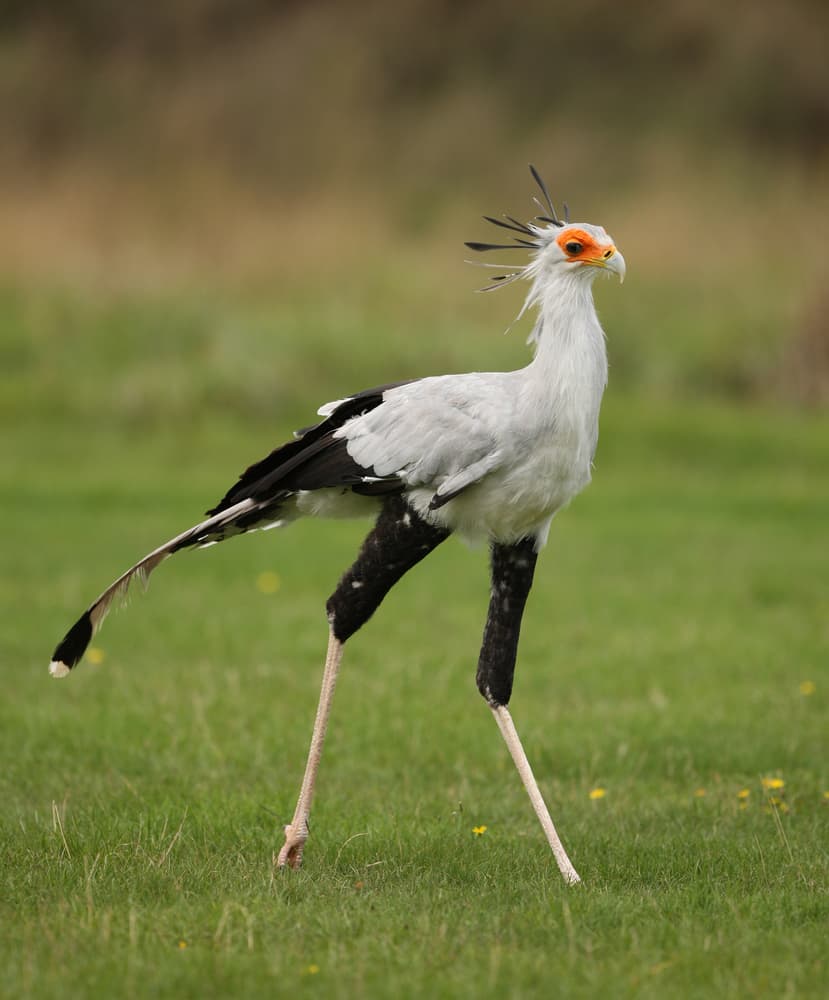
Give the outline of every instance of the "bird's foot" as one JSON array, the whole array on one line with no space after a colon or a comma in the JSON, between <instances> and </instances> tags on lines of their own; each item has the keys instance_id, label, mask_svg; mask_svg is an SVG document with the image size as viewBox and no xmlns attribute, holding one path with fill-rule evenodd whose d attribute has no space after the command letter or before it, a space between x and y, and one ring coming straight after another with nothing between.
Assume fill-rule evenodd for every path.
<instances>
[{"instance_id":1,"label":"bird's foot","mask_svg":"<svg viewBox=\"0 0 829 1000\"><path fill-rule=\"evenodd\" d=\"M282 868L287 866L297 870L301 865L304 846L309 834L307 822L300 825L290 824L285 826L285 842L277 858L277 867Z\"/></svg>"}]
</instances>

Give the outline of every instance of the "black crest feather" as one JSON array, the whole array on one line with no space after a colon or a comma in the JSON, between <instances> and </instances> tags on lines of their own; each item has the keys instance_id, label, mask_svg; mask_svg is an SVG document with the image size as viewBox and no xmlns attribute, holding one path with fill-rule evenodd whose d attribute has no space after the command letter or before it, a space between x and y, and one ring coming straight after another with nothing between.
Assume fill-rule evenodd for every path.
<instances>
[{"instance_id":1,"label":"black crest feather","mask_svg":"<svg viewBox=\"0 0 829 1000\"><path fill-rule=\"evenodd\" d=\"M491 251L514 250L539 250L543 244L539 240L540 232L535 222L560 227L565 225L558 216L547 187L534 165L530 164L529 169L544 198L546 205L534 196L532 200L540 211L533 222L524 223L506 213L500 218L484 215L483 219L490 224L514 234L512 243L493 243L474 241L465 241L465 246L476 252L482 253ZM490 283L478 291L492 291L516 280L525 273L525 266L517 266L516 271L495 276L490 279ZM569 210L565 202L563 206L565 220L569 223ZM495 267L499 265L482 265Z\"/></svg>"},{"instance_id":2,"label":"black crest feather","mask_svg":"<svg viewBox=\"0 0 829 1000\"><path fill-rule=\"evenodd\" d=\"M538 231L531 223L524 223L513 217L505 214L500 218L484 215L483 220L499 228L519 235L513 236L513 243L492 243L476 241L468 241L464 244L471 250L478 252L509 250L539 250ZM541 214L536 217L535 221L560 227L564 226L556 211L547 187L534 165L530 164L529 169L546 202L546 207L538 198L532 197ZM569 222L569 211L565 202L564 207L565 220Z\"/></svg>"},{"instance_id":3,"label":"black crest feather","mask_svg":"<svg viewBox=\"0 0 829 1000\"><path fill-rule=\"evenodd\" d=\"M558 218L550 195L546 185L534 165L530 164L529 167L532 175L542 192L546 201L552 223L562 227L563 223ZM542 212L544 212L544 208L542 205Z\"/></svg>"}]
</instances>

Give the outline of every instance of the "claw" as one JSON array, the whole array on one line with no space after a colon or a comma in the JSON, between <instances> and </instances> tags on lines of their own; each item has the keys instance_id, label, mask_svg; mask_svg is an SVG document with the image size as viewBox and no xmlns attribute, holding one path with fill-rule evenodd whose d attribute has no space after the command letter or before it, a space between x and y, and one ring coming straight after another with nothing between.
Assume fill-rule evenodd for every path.
<instances>
[{"instance_id":1,"label":"claw","mask_svg":"<svg viewBox=\"0 0 829 1000\"><path fill-rule=\"evenodd\" d=\"M304 846L308 836L308 829L306 824L299 831L290 823L284 829L286 840L277 858L277 864L279 868L289 867L295 870L301 867Z\"/></svg>"}]
</instances>

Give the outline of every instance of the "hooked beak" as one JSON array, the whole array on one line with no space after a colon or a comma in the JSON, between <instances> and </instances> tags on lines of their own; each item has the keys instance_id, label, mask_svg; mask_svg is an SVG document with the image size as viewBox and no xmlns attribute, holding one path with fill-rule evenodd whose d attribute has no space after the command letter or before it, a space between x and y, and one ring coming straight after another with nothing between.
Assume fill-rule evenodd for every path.
<instances>
[{"instance_id":1,"label":"hooked beak","mask_svg":"<svg viewBox=\"0 0 829 1000\"><path fill-rule=\"evenodd\" d=\"M607 259L602 262L605 268L617 274L620 280L620 284L623 283L626 272L626 265L623 255L613 245L611 254Z\"/></svg>"},{"instance_id":2,"label":"hooked beak","mask_svg":"<svg viewBox=\"0 0 829 1000\"><path fill-rule=\"evenodd\" d=\"M588 256L580 258L577 262L583 265L590 266L614 272L618 275L621 283L623 283L626 272L626 267L624 257L617 249L613 243L606 245L599 257Z\"/></svg>"}]
</instances>

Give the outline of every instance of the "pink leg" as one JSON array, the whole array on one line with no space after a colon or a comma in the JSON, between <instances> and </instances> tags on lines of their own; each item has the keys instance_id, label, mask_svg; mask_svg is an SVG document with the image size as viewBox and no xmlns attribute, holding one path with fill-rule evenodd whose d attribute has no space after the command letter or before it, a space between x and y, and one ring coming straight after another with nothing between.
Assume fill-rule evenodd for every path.
<instances>
[{"instance_id":1,"label":"pink leg","mask_svg":"<svg viewBox=\"0 0 829 1000\"><path fill-rule=\"evenodd\" d=\"M329 641L319 702L304 777L292 822L285 827L285 842L278 856L277 863L279 867L289 866L295 869L301 866L303 849L309 834L308 822L318 770L336 682L344 645L330 631Z\"/></svg>"},{"instance_id":2,"label":"pink leg","mask_svg":"<svg viewBox=\"0 0 829 1000\"><path fill-rule=\"evenodd\" d=\"M534 809L537 815L561 873L567 883L572 884L580 882L580 878L569 859L559 838L528 761L509 711L505 705L490 705L493 714L527 791Z\"/></svg>"}]
</instances>

